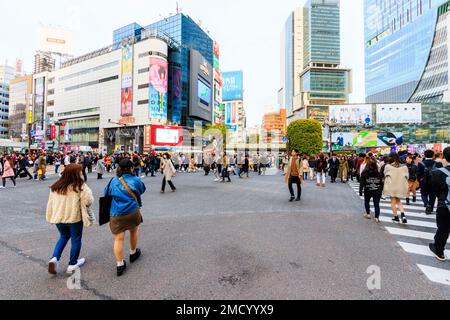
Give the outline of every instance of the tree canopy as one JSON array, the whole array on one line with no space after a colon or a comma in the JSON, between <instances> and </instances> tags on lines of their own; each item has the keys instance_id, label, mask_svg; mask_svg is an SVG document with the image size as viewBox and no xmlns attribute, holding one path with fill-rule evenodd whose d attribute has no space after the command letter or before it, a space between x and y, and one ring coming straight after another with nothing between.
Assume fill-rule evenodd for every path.
<instances>
[{"instance_id":1,"label":"tree canopy","mask_svg":"<svg viewBox=\"0 0 450 320\"><path fill-rule=\"evenodd\" d=\"M292 122L289 126L287 132L288 143L288 147L289 151L296 149L302 154L314 155L320 153L323 147L323 134L322 127L319 121L312 119L302 119Z\"/></svg>"}]
</instances>

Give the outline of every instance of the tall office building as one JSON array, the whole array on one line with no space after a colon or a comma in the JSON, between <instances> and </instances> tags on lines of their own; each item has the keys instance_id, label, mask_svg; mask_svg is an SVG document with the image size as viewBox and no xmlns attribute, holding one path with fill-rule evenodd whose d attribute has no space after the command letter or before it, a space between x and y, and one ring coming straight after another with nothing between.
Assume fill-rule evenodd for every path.
<instances>
[{"instance_id":1,"label":"tall office building","mask_svg":"<svg viewBox=\"0 0 450 320\"><path fill-rule=\"evenodd\" d=\"M26 141L27 129L27 123L31 122L29 119L30 112L32 112L32 92L33 76L24 76L11 80L9 91L9 114L8 125L9 137L17 142Z\"/></svg>"},{"instance_id":2,"label":"tall office building","mask_svg":"<svg viewBox=\"0 0 450 320\"><path fill-rule=\"evenodd\" d=\"M7 64L3 65L0 65L0 138L7 138L8 132L8 124L9 102L9 83L15 76L15 71L14 67L9 66Z\"/></svg>"},{"instance_id":3,"label":"tall office building","mask_svg":"<svg viewBox=\"0 0 450 320\"><path fill-rule=\"evenodd\" d=\"M15 78L15 71L14 67L10 66L6 65L0 65L0 82L7 83L13 79Z\"/></svg>"},{"instance_id":4,"label":"tall office building","mask_svg":"<svg viewBox=\"0 0 450 320\"><path fill-rule=\"evenodd\" d=\"M347 103L351 89L351 71L340 67L340 0L309 0L303 7L295 10L289 17L284 28L282 40L282 88L280 92L284 92L284 103L287 110L288 121L291 122L300 118L309 118L311 114L316 114L320 112L328 112L329 105Z\"/></svg>"},{"instance_id":5,"label":"tall office building","mask_svg":"<svg viewBox=\"0 0 450 320\"><path fill-rule=\"evenodd\" d=\"M7 138L8 132L8 122L9 102L9 84L5 82L0 82L0 138Z\"/></svg>"},{"instance_id":6,"label":"tall office building","mask_svg":"<svg viewBox=\"0 0 450 320\"><path fill-rule=\"evenodd\" d=\"M448 61L449 57L448 50L448 4L447 0L365 0L364 4L365 22L365 43L366 103L420 102L445 102L450 100L448 81L449 77Z\"/></svg>"}]
</instances>

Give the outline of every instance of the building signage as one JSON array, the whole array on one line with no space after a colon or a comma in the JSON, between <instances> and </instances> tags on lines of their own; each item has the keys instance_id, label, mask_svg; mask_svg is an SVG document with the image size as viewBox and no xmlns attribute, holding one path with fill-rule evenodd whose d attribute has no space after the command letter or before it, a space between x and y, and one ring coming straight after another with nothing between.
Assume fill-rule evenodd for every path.
<instances>
[{"instance_id":1,"label":"building signage","mask_svg":"<svg viewBox=\"0 0 450 320\"><path fill-rule=\"evenodd\" d=\"M199 52L195 50L191 50L190 61L190 89L189 112L189 116L201 119L209 122L213 122L213 110L214 106L213 99L214 101L213 92L213 68Z\"/></svg>"},{"instance_id":2,"label":"building signage","mask_svg":"<svg viewBox=\"0 0 450 320\"><path fill-rule=\"evenodd\" d=\"M124 117L133 115L133 45L126 45L122 46L122 59L121 80L121 116Z\"/></svg>"},{"instance_id":3,"label":"building signage","mask_svg":"<svg viewBox=\"0 0 450 320\"><path fill-rule=\"evenodd\" d=\"M134 124L136 121L135 117L127 116L129 117L123 117L119 119L119 123L122 124Z\"/></svg>"},{"instance_id":4,"label":"building signage","mask_svg":"<svg viewBox=\"0 0 450 320\"><path fill-rule=\"evenodd\" d=\"M151 145L151 126L145 126L144 129L144 147L150 147Z\"/></svg>"},{"instance_id":5,"label":"building signage","mask_svg":"<svg viewBox=\"0 0 450 320\"><path fill-rule=\"evenodd\" d=\"M404 142L403 133L399 132L383 132L369 131L367 132L338 132L332 134L332 142L333 150L341 150L347 147L394 147L403 145Z\"/></svg>"},{"instance_id":6,"label":"building signage","mask_svg":"<svg viewBox=\"0 0 450 320\"><path fill-rule=\"evenodd\" d=\"M377 115L377 124L403 124L422 123L422 104L379 104L376 109Z\"/></svg>"},{"instance_id":7,"label":"building signage","mask_svg":"<svg viewBox=\"0 0 450 320\"><path fill-rule=\"evenodd\" d=\"M168 61L160 57L150 57L149 88L149 117L151 122L162 123L167 122L168 100Z\"/></svg>"},{"instance_id":8,"label":"building signage","mask_svg":"<svg viewBox=\"0 0 450 320\"><path fill-rule=\"evenodd\" d=\"M168 126L157 126L153 125L155 126L151 126L151 146L167 147L171 147L182 146L183 140L183 131L182 127Z\"/></svg>"},{"instance_id":9,"label":"building signage","mask_svg":"<svg viewBox=\"0 0 450 320\"><path fill-rule=\"evenodd\" d=\"M334 105L329 107L329 118L330 122L337 124L346 125L354 125L361 124L371 125L373 122L372 105Z\"/></svg>"},{"instance_id":10,"label":"building signage","mask_svg":"<svg viewBox=\"0 0 450 320\"><path fill-rule=\"evenodd\" d=\"M237 125L237 118L238 106L238 102L236 101L228 101L230 102L225 102L225 120L226 118L225 124L228 126L233 126Z\"/></svg>"},{"instance_id":11,"label":"building signage","mask_svg":"<svg viewBox=\"0 0 450 320\"><path fill-rule=\"evenodd\" d=\"M236 71L234 72L222 72L223 85L222 92L222 97L223 101L243 100L243 71Z\"/></svg>"},{"instance_id":12,"label":"building signage","mask_svg":"<svg viewBox=\"0 0 450 320\"><path fill-rule=\"evenodd\" d=\"M50 128L50 136L51 140L55 140L56 138L57 129L56 126L52 125Z\"/></svg>"}]
</instances>

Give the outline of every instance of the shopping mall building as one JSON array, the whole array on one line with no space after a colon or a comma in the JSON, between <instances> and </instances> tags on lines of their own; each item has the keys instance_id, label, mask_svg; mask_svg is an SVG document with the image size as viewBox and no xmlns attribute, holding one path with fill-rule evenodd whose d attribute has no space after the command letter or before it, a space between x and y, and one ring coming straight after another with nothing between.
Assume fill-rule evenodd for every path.
<instances>
[{"instance_id":1,"label":"shopping mall building","mask_svg":"<svg viewBox=\"0 0 450 320\"><path fill-rule=\"evenodd\" d=\"M37 148L43 146L45 141L54 141L65 150L77 150L81 147L93 149L100 152L112 152L117 149L127 151L143 151L149 149L151 143L144 134L150 125L172 126L176 128L183 128L187 135L183 140L188 141L196 122L204 125L212 122L214 103L214 85L222 82L215 79L221 73L213 71L213 40L190 18L182 14L178 14L147 27L141 27L135 23L114 31L112 45L65 62L56 71L39 73L33 76L33 111L28 116L28 122L33 143Z\"/></svg>"}]
</instances>

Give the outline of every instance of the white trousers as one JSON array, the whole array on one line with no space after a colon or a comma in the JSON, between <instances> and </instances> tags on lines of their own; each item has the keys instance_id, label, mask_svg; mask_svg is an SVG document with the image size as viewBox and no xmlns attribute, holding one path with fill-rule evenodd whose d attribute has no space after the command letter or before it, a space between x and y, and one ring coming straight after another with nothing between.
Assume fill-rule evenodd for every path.
<instances>
[{"instance_id":1,"label":"white trousers","mask_svg":"<svg viewBox=\"0 0 450 320\"><path fill-rule=\"evenodd\" d=\"M325 184L326 182L326 173L322 173L318 172L317 175L317 183L320 184Z\"/></svg>"}]
</instances>

